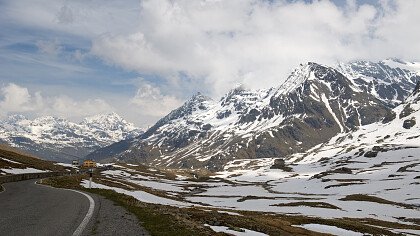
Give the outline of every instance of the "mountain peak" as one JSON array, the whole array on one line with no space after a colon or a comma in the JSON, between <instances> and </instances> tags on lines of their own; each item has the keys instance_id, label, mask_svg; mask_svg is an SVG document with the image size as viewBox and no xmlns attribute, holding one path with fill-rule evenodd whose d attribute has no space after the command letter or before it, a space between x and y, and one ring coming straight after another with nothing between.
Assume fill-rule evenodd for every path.
<instances>
[{"instance_id":1,"label":"mountain peak","mask_svg":"<svg viewBox=\"0 0 420 236\"><path fill-rule=\"evenodd\" d=\"M282 94L286 94L295 90L302 85L305 81L312 80L316 80L324 77L325 73L337 72L333 69L314 62L308 62L303 64L302 64L293 70L287 78L284 83L279 86L276 93L278 95Z\"/></svg>"},{"instance_id":2,"label":"mountain peak","mask_svg":"<svg viewBox=\"0 0 420 236\"><path fill-rule=\"evenodd\" d=\"M134 126L134 124L128 122L115 112L105 114L101 114L85 118L80 124L81 125L97 130L109 130L121 132L132 132L137 131L134 133L140 133L139 129Z\"/></svg>"},{"instance_id":3,"label":"mountain peak","mask_svg":"<svg viewBox=\"0 0 420 236\"><path fill-rule=\"evenodd\" d=\"M23 120L27 120L27 119L24 115L20 114L12 114L14 115L9 115L6 119L7 122L10 123L15 123Z\"/></svg>"},{"instance_id":4,"label":"mountain peak","mask_svg":"<svg viewBox=\"0 0 420 236\"><path fill-rule=\"evenodd\" d=\"M110 112L112 113L93 115L95 116L86 117L82 122L83 124L94 123L114 122L124 121L124 120L121 116L114 112Z\"/></svg>"},{"instance_id":5,"label":"mountain peak","mask_svg":"<svg viewBox=\"0 0 420 236\"><path fill-rule=\"evenodd\" d=\"M224 96L220 99L222 105L224 105L233 100L236 95L240 95L244 92L246 91L244 86L241 84L239 84L232 89Z\"/></svg>"},{"instance_id":6,"label":"mountain peak","mask_svg":"<svg viewBox=\"0 0 420 236\"><path fill-rule=\"evenodd\" d=\"M68 122L67 120L63 118L59 118L54 116L44 116L42 117L34 118L33 123L38 124L44 124L53 123Z\"/></svg>"},{"instance_id":7,"label":"mountain peak","mask_svg":"<svg viewBox=\"0 0 420 236\"><path fill-rule=\"evenodd\" d=\"M202 94L201 92L198 92L194 94L186 103L200 103L206 101L208 101L213 100L211 98Z\"/></svg>"}]
</instances>

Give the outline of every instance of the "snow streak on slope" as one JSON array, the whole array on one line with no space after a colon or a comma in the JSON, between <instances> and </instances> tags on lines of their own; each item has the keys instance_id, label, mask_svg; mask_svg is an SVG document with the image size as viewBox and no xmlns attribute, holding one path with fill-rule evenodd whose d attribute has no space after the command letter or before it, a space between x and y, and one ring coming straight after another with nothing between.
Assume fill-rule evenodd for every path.
<instances>
[{"instance_id":1,"label":"snow streak on slope","mask_svg":"<svg viewBox=\"0 0 420 236\"><path fill-rule=\"evenodd\" d=\"M321 99L324 103L330 113L333 117L336 122L339 126L340 127L340 131L343 132L344 130L344 129L340 122L331 108L331 107L328 100L325 95L326 94L322 94Z\"/></svg>"},{"instance_id":2,"label":"snow streak on slope","mask_svg":"<svg viewBox=\"0 0 420 236\"><path fill-rule=\"evenodd\" d=\"M420 82L411 96L407 98L405 103L403 103L393 109L395 116L395 118L385 123L383 122L379 122L364 126L353 132L339 134L328 142L319 145L313 148L304 154L295 154L300 157L295 159L300 159L304 157L305 161L317 161L326 154L322 152L329 152L328 156L344 154L351 150L355 153L361 154L360 148L365 150L363 151L374 149L375 146L385 146L384 150L394 147L420 147L420 125L418 121L420 121ZM377 152L381 150L378 148L372 152ZM331 150L337 150L335 151L331 152Z\"/></svg>"}]
</instances>

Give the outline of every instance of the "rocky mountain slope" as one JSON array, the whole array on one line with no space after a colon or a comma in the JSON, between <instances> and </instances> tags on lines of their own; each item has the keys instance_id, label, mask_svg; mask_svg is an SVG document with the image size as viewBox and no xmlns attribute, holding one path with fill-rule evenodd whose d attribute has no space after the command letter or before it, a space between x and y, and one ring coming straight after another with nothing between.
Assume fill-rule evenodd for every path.
<instances>
[{"instance_id":1,"label":"rocky mountain slope","mask_svg":"<svg viewBox=\"0 0 420 236\"><path fill-rule=\"evenodd\" d=\"M195 95L182 106L161 119L152 127L139 137L114 144L94 152L87 157L96 159L113 158L130 162L140 162L148 164L181 168L203 167L212 170L220 170L226 163L235 159L248 159L274 157L282 157L295 153L303 152L315 146L326 142L338 134L356 131L359 127L378 122L389 122L398 114L392 109L407 97L420 79L418 72L412 69L418 64L403 63L393 60L388 60L377 63L367 62L356 62L329 67L315 63L307 63L296 68L282 85L271 89L253 91L241 87L235 88L217 102L200 94Z\"/></svg>"},{"instance_id":2,"label":"rocky mountain slope","mask_svg":"<svg viewBox=\"0 0 420 236\"><path fill-rule=\"evenodd\" d=\"M357 86L363 90L386 102L391 106L395 106L404 101L405 98L411 93L413 86L419 79L420 63L415 63L405 62L395 59L389 59L376 63L365 61L357 61L345 64L346 63L339 63L335 68L344 75L352 79Z\"/></svg>"},{"instance_id":3,"label":"rocky mountain slope","mask_svg":"<svg viewBox=\"0 0 420 236\"><path fill-rule=\"evenodd\" d=\"M21 115L14 115L0 121L0 142L6 143L13 146L45 159L59 161L69 161L78 157L82 157L95 150L121 140L138 136L143 132L132 124L127 122L114 112L106 115L98 115L86 118L81 123L77 124L64 119L48 116L38 118L31 120Z\"/></svg>"},{"instance_id":4,"label":"rocky mountain slope","mask_svg":"<svg viewBox=\"0 0 420 236\"><path fill-rule=\"evenodd\" d=\"M349 160L354 160L354 158L362 156L370 158L374 158L380 153L390 152L398 150L411 149L420 149L420 81L410 96L401 104L393 109L395 116L391 120L383 122L378 122L363 126L359 129L353 132L339 134L328 141L313 148L304 153L294 154L290 160L293 162L304 160L306 162L318 162L319 160L327 162L328 157L335 157L334 161L340 160L340 156ZM414 157L414 162L418 162L415 166L420 164L418 157ZM397 156L394 156L397 161Z\"/></svg>"}]
</instances>

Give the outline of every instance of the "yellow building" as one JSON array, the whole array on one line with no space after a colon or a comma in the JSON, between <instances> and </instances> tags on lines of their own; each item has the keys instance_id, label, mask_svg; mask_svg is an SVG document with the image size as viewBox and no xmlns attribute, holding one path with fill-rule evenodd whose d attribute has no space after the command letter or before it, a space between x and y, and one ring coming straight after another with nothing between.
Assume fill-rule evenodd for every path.
<instances>
[{"instance_id":1,"label":"yellow building","mask_svg":"<svg viewBox=\"0 0 420 236\"><path fill-rule=\"evenodd\" d=\"M83 163L82 167L85 168L92 168L96 167L96 162L95 162L92 160L85 160Z\"/></svg>"}]
</instances>

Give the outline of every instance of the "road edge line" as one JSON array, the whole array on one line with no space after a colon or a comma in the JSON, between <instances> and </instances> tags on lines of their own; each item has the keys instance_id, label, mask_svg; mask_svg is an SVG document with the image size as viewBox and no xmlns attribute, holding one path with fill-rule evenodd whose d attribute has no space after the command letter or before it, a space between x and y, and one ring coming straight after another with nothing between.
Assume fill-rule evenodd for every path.
<instances>
[{"instance_id":1,"label":"road edge line","mask_svg":"<svg viewBox=\"0 0 420 236\"><path fill-rule=\"evenodd\" d=\"M84 218L80 224L77 228L72 235L73 236L80 236L86 227L93 215L95 206L95 202L91 196L87 194L77 190L62 188L56 188L51 186L38 183L38 179L36 182L35 180L35 184L42 186L47 187L58 189L61 189L76 192L83 195L87 198L88 198L90 204L89 207L88 211Z\"/></svg>"},{"instance_id":2,"label":"road edge line","mask_svg":"<svg viewBox=\"0 0 420 236\"><path fill-rule=\"evenodd\" d=\"M90 205L87 213L85 217L81 223L71 236L77 236L81 235L84 230L92 217L94 212L95 204L94 200L93 199L90 195L87 194L76 190L68 189L69 190L83 195L89 199Z\"/></svg>"}]
</instances>

